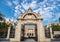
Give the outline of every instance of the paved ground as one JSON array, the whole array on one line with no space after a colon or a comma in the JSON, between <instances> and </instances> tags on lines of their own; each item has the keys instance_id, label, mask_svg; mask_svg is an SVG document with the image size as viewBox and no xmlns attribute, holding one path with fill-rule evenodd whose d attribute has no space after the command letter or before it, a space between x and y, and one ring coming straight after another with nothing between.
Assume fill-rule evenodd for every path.
<instances>
[{"instance_id":1,"label":"paved ground","mask_svg":"<svg viewBox=\"0 0 60 42\"><path fill-rule=\"evenodd\" d=\"M23 42L38 42L32 39L27 39L24 41L20 41ZM0 41L1 42L10 42L8 41ZM60 41L50 41L53 42L60 42Z\"/></svg>"},{"instance_id":2,"label":"paved ground","mask_svg":"<svg viewBox=\"0 0 60 42\"><path fill-rule=\"evenodd\" d=\"M27 39L23 41L20 42L38 42L32 39ZM10 42L8 41L0 41L1 42Z\"/></svg>"},{"instance_id":3,"label":"paved ground","mask_svg":"<svg viewBox=\"0 0 60 42\"><path fill-rule=\"evenodd\" d=\"M38 42L32 39L27 39L24 41L21 42Z\"/></svg>"},{"instance_id":4,"label":"paved ground","mask_svg":"<svg viewBox=\"0 0 60 42\"><path fill-rule=\"evenodd\" d=\"M23 42L38 42L32 39L27 39L24 41L20 41ZM53 42L60 42L60 41L50 41Z\"/></svg>"}]
</instances>

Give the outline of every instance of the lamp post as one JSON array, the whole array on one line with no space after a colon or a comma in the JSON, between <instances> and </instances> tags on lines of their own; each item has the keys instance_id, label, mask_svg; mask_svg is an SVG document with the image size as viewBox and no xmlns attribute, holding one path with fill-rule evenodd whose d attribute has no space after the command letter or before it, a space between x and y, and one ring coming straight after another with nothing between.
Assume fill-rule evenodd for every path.
<instances>
[{"instance_id":1,"label":"lamp post","mask_svg":"<svg viewBox=\"0 0 60 42\"><path fill-rule=\"evenodd\" d=\"M9 21L8 26L9 24L8 28L7 39L9 39L10 33L11 25L11 21Z\"/></svg>"}]
</instances>

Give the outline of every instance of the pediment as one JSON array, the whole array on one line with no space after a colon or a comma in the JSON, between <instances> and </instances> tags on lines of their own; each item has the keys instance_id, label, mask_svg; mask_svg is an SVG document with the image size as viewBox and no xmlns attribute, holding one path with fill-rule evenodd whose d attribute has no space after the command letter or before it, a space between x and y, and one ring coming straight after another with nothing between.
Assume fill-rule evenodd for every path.
<instances>
[{"instance_id":1,"label":"pediment","mask_svg":"<svg viewBox=\"0 0 60 42\"><path fill-rule=\"evenodd\" d=\"M22 18L27 19L36 19L36 16L34 14L30 13L23 16L25 17Z\"/></svg>"}]
</instances>

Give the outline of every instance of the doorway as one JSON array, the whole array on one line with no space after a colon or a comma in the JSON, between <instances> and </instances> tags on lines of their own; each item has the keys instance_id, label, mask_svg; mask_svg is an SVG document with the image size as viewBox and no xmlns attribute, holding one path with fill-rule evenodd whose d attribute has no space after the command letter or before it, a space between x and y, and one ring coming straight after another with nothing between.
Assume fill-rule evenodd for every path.
<instances>
[{"instance_id":1,"label":"doorway","mask_svg":"<svg viewBox=\"0 0 60 42\"><path fill-rule=\"evenodd\" d=\"M22 24L21 33L21 41L23 41L27 39L32 39L36 41L37 41L37 25L35 24L24 24L23 26Z\"/></svg>"}]
</instances>

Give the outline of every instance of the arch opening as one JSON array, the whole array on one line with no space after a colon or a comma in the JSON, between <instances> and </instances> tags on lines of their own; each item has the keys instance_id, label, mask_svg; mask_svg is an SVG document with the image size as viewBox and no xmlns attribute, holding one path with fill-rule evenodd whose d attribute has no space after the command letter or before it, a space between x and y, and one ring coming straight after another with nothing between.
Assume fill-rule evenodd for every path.
<instances>
[{"instance_id":1,"label":"arch opening","mask_svg":"<svg viewBox=\"0 0 60 42\"><path fill-rule=\"evenodd\" d=\"M21 35L22 33L21 37L21 40L31 39L35 39L33 40L37 41L37 25L35 24L24 24L23 26L22 24L21 32L22 30Z\"/></svg>"}]
</instances>

